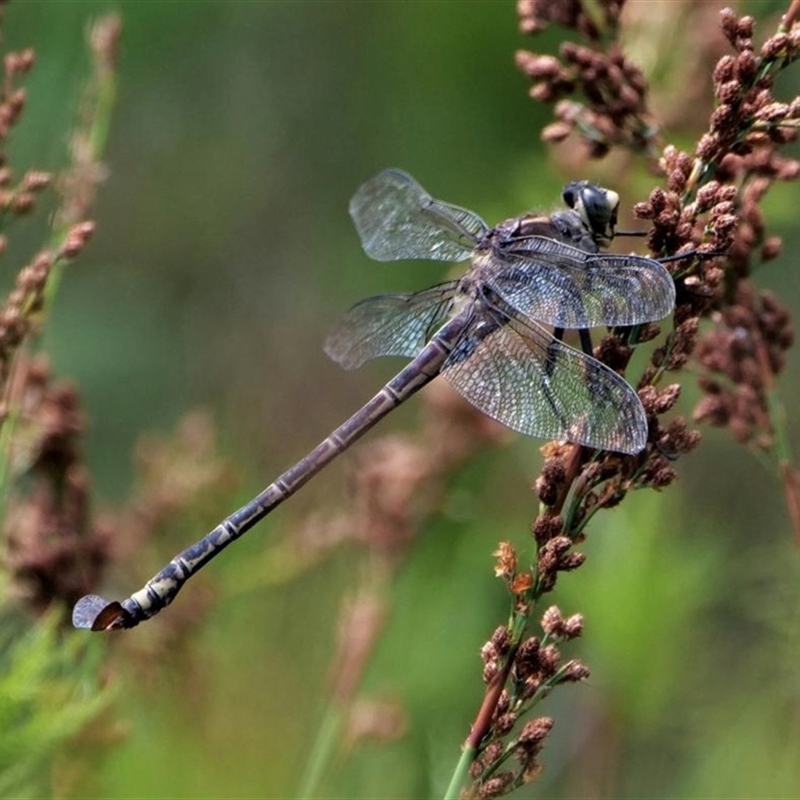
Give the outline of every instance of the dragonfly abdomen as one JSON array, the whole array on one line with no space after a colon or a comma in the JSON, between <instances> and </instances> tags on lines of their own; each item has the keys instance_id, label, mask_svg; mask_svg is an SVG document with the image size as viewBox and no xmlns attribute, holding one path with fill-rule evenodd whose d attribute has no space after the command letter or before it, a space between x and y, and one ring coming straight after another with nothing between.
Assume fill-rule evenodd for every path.
<instances>
[{"instance_id":1,"label":"dragonfly abdomen","mask_svg":"<svg viewBox=\"0 0 800 800\"><path fill-rule=\"evenodd\" d=\"M467 308L443 325L412 362L387 384L367 403L302 459L285 472L251 501L230 516L202 539L176 556L140 590L121 603L108 603L94 594L81 599L72 613L75 626L100 630L132 627L149 618L171 603L187 580L203 566L267 515L284 500L291 496L330 462L349 447L391 411L438 375L454 346L471 322L471 311Z\"/></svg>"}]
</instances>

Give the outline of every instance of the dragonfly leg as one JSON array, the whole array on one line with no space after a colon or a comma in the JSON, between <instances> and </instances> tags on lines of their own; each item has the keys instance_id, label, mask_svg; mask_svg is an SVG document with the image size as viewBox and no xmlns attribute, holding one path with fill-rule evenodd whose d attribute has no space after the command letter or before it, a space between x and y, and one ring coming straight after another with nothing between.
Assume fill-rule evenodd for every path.
<instances>
[{"instance_id":1,"label":"dragonfly leg","mask_svg":"<svg viewBox=\"0 0 800 800\"><path fill-rule=\"evenodd\" d=\"M553 331L553 340L549 343L547 351L547 356L544 370L545 376L548 380L541 384L541 390L554 416L558 418L565 431L569 423L559 409L557 401L549 382L557 365L558 355L556 341L562 341L565 331L563 327L556 327Z\"/></svg>"},{"instance_id":2,"label":"dragonfly leg","mask_svg":"<svg viewBox=\"0 0 800 800\"><path fill-rule=\"evenodd\" d=\"M554 345L551 343L548 347L547 360L546 358L545 371L547 376L551 377L556 364L557 358ZM558 341L563 341L565 330L563 327L557 327L553 329L553 338Z\"/></svg>"},{"instance_id":3,"label":"dragonfly leg","mask_svg":"<svg viewBox=\"0 0 800 800\"><path fill-rule=\"evenodd\" d=\"M589 329L579 329L579 335L582 349L587 355L592 356L593 354L593 348Z\"/></svg>"},{"instance_id":4,"label":"dragonfly leg","mask_svg":"<svg viewBox=\"0 0 800 800\"><path fill-rule=\"evenodd\" d=\"M588 329L579 329L578 332L580 339L582 349L587 355L592 356L593 354L593 348L590 333ZM563 327L557 327L553 329L553 338L559 341L563 341L565 330ZM548 370L548 374L552 374L553 363L553 359L549 358L547 366Z\"/></svg>"}]
</instances>

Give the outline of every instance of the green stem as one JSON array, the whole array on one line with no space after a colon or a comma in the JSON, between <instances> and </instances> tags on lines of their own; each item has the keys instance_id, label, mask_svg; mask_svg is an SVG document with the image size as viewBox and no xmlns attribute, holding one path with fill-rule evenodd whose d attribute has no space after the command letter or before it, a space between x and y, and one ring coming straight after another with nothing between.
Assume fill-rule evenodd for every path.
<instances>
[{"instance_id":1,"label":"green stem","mask_svg":"<svg viewBox=\"0 0 800 800\"><path fill-rule=\"evenodd\" d=\"M461 756L452 775L450 782L444 795L442 800L455 800L458 796L461 788L465 782L468 776L468 771L477 754L476 748L469 745L465 745L462 750Z\"/></svg>"},{"instance_id":2,"label":"green stem","mask_svg":"<svg viewBox=\"0 0 800 800\"><path fill-rule=\"evenodd\" d=\"M785 409L777 393L774 389L769 389L766 393L766 397L768 412L775 437L775 449L778 460L780 464L792 464L792 457L787 435L786 424L787 418Z\"/></svg>"},{"instance_id":3,"label":"green stem","mask_svg":"<svg viewBox=\"0 0 800 800\"><path fill-rule=\"evenodd\" d=\"M333 757L343 720L343 712L332 703L323 718L309 756L303 778L297 796L304 799L316 797L323 776Z\"/></svg>"}]
</instances>

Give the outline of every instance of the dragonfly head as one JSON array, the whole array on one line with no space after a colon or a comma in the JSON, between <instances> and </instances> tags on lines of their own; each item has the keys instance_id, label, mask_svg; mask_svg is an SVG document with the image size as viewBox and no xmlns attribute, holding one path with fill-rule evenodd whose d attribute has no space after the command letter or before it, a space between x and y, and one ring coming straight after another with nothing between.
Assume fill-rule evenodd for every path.
<instances>
[{"instance_id":1,"label":"dragonfly head","mask_svg":"<svg viewBox=\"0 0 800 800\"><path fill-rule=\"evenodd\" d=\"M614 237L620 198L616 192L591 184L586 181L568 183L563 191L562 197L566 205L577 213L591 232L593 237L598 245L603 246L608 245Z\"/></svg>"}]
</instances>

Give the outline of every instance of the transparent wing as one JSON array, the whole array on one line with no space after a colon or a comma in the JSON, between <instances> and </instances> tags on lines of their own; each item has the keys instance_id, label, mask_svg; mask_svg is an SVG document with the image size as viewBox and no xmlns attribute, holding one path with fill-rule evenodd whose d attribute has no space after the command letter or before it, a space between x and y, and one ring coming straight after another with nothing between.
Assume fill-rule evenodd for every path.
<instances>
[{"instance_id":1,"label":"transparent wing","mask_svg":"<svg viewBox=\"0 0 800 800\"><path fill-rule=\"evenodd\" d=\"M603 364L555 339L540 326L527 324L515 319L505 321L495 312L487 312L493 319L488 335L480 336L480 324L457 344L440 372L462 396L485 414L516 431L541 438L567 440L594 448L636 454L645 447L648 427L645 413L637 394L627 382Z\"/></svg>"},{"instance_id":2,"label":"transparent wing","mask_svg":"<svg viewBox=\"0 0 800 800\"><path fill-rule=\"evenodd\" d=\"M399 356L414 357L449 316L457 283L453 280L414 294L385 295L368 298L359 302L347 312L330 333L324 345L325 352L335 361L346 369L354 369L371 359L381 356Z\"/></svg>"},{"instance_id":3,"label":"transparent wing","mask_svg":"<svg viewBox=\"0 0 800 800\"><path fill-rule=\"evenodd\" d=\"M588 328L604 325L632 325L661 319L672 312L675 301L675 286L670 274L659 262L641 256L589 253L558 241L542 237L530 237L523 251L516 247L508 251L498 251L496 263L500 266L493 274L490 270L485 278L486 284L519 313L530 319L558 327L571 328Z\"/></svg>"},{"instance_id":4,"label":"transparent wing","mask_svg":"<svg viewBox=\"0 0 800 800\"><path fill-rule=\"evenodd\" d=\"M474 213L434 199L409 175L399 170L389 169L378 174L361 186L351 200L349 210L365 251L372 258L382 261L405 259L428 259L450 261L462 261L470 256L476 242L488 232L486 224Z\"/></svg>"}]
</instances>

